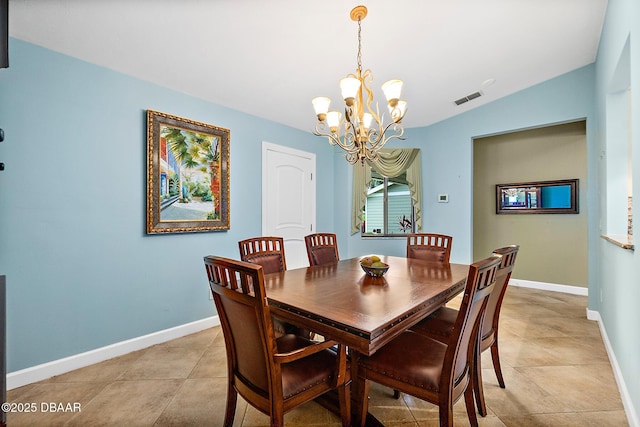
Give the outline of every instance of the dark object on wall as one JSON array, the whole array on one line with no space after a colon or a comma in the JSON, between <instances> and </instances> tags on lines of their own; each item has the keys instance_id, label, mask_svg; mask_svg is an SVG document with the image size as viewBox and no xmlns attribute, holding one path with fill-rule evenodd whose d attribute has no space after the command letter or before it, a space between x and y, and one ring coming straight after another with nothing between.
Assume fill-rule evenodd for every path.
<instances>
[{"instance_id":1,"label":"dark object on wall","mask_svg":"<svg viewBox=\"0 0 640 427\"><path fill-rule=\"evenodd\" d=\"M496 185L496 214L546 213L561 214L579 214L578 203L578 179L569 179L567 180L545 181Z\"/></svg>"},{"instance_id":2,"label":"dark object on wall","mask_svg":"<svg viewBox=\"0 0 640 427\"><path fill-rule=\"evenodd\" d=\"M9 36L8 25L8 0L0 0L0 68L9 68L8 51L8 40Z\"/></svg>"}]
</instances>

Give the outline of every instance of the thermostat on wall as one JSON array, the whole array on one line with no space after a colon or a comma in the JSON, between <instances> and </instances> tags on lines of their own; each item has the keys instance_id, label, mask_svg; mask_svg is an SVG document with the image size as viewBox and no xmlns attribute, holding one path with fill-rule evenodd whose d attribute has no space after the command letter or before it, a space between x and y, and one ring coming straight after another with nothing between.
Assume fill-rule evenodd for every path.
<instances>
[{"instance_id":1,"label":"thermostat on wall","mask_svg":"<svg viewBox=\"0 0 640 427\"><path fill-rule=\"evenodd\" d=\"M438 202L441 203L448 203L448 194L439 194L438 197Z\"/></svg>"}]
</instances>

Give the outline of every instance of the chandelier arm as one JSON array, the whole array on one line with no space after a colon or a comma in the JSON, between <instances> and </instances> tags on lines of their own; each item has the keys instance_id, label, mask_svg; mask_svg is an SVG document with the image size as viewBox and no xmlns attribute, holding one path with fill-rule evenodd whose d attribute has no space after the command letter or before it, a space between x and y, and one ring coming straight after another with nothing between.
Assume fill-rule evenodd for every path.
<instances>
[{"instance_id":1,"label":"chandelier arm","mask_svg":"<svg viewBox=\"0 0 640 427\"><path fill-rule=\"evenodd\" d=\"M360 159L357 153L348 153L344 155L346 156L345 157L348 162L349 163L353 165L354 164Z\"/></svg>"},{"instance_id":2,"label":"chandelier arm","mask_svg":"<svg viewBox=\"0 0 640 427\"><path fill-rule=\"evenodd\" d=\"M328 138L331 145L337 145L349 154L354 154L359 152L359 146L356 142L356 137L353 133L346 130L346 124L344 121L340 124L338 132L335 133L331 132L327 132L325 128L328 126L323 122L318 122L313 133L314 135Z\"/></svg>"},{"instance_id":3,"label":"chandelier arm","mask_svg":"<svg viewBox=\"0 0 640 427\"><path fill-rule=\"evenodd\" d=\"M314 135L323 137L327 137L331 145L337 145L342 149L348 152L353 151L353 148L350 147L342 143L341 139L337 136L333 134L328 133L314 132Z\"/></svg>"},{"instance_id":4,"label":"chandelier arm","mask_svg":"<svg viewBox=\"0 0 640 427\"><path fill-rule=\"evenodd\" d=\"M345 120L340 123L337 134L337 138L339 146L345 150L349 152L357 152L358 148L357 140L357 136L351 131L348 129L353 129L353 125L349 123Z\"/></svg>"},{"instance_id":5,"label":"chandelier arm","mask_svg":"<svg viewBox=\"0 0 640 427\"><path fill-rule=\"evenodd\" d=\"M402 140L407 139L403 137L404 133L404 127L393 122L391 122L386 126L384 131L386 135L387 130L391 127L393 128L393 134L389 135L385 142L391 139L397 138Z\"/></svg>"},{"instance_id":6,"label":"chandelier arm","mask_svg":"<svg viewBox=\"0 0 640 427\"><path fill-rule=\"evenodd\" d=\"M345 151L350 153L353 152L357 152L358 148L356 144L352 143L348 144L343 143L339 138L336 138L337 144L338 145Z\"/></svg>"},{"instance_id":7,"label":"chandelier arm","mask_svg":"<svg viewBox=\"0 0 640 427\"><path fill-rule=\"evenodd\" d=\"M368 149L371 151L376 152L384 146L389 140L393 139L397 139L404 140L404 128L396 123L391 122L383 129L379 131L377 130L370 130L370 134L369 145ZM387 131L391 127L393 127L393 131L394 133L390 135L386 135Z\"/></svg>"}]
</instances>

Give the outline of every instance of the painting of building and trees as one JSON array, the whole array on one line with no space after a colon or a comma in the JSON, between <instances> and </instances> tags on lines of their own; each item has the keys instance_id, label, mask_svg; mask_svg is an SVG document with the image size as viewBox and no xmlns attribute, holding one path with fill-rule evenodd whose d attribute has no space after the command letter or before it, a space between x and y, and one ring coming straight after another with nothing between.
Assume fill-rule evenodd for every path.
<instances>
[{"instance_id":1,"label":"painting of building and trees","mask_svg":"<svg viewBox=\"0 0 640 427\"><path fill-rule=\"evenodd\" d=\"M166 125L161 125L159 143L160 167L160 221L179 221L220 220L220 185L221 167L220 163L221 147L221 140L220 136L192 131Z\"/></svg>"}]
</instances>

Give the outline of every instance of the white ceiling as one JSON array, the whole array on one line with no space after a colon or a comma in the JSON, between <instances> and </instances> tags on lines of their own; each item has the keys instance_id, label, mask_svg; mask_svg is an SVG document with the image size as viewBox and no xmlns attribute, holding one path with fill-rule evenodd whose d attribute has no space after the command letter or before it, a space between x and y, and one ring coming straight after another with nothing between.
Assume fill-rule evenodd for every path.
<instances>
[{"instance_id":1,"label":"white ceiling","mask_svg":"<svg viewBox=\"0 0 640 427\"><path fill-rule=\"evenodd\" d=\"M404 124L408 127L426 126L586 65L595 61L607 0L322 0L9 0L9 27L11 36L235 109L310 132L316 121L310 101L315 96L328 96L333 99L332 108L341 109L338 80L356 69L357 24L349 18L350 9L359 4L367 5L369 13L362 23L362 64L373 71L376 98L386 110L379 86L388 79L399 78L405 81L403 96L410 105ZM482 97L457 107L453 101L476 91L483 91Z\"/></svg>"}]
</instances>

